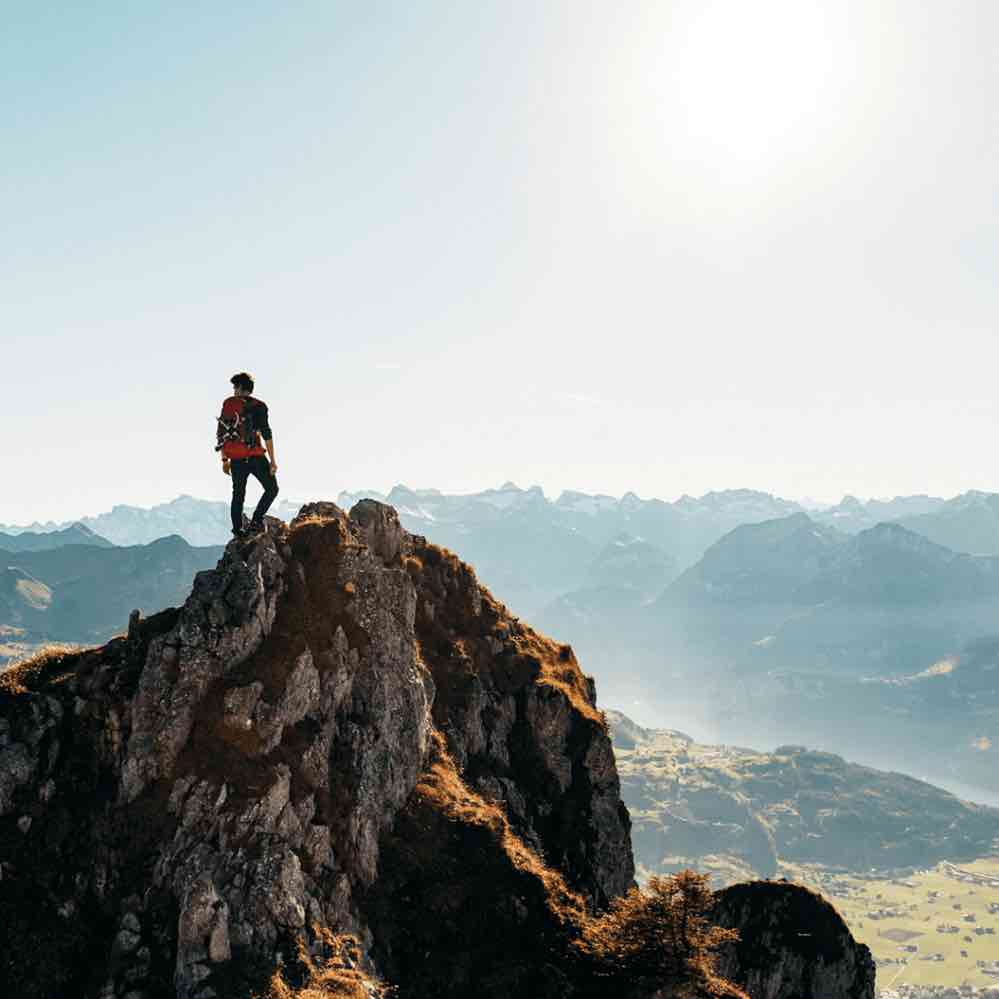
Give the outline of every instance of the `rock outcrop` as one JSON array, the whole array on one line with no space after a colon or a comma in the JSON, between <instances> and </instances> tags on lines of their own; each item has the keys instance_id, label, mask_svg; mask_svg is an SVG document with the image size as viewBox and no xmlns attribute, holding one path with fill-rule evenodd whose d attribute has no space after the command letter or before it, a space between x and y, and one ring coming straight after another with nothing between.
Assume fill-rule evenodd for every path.
<instances>
[{"instance_id":1,"label":"rock outcrop","mask_svg":"<svg viewBox=\"0 0 999 999\"><path fill-rule=\"evenodd\" d=\"M347 514L331 503L311 504L288 527L275 520L253 541L230 543L216 569L199 573L184 607L130 622L128 633L95 650L46 654L0 677L0 993L28 999L248 999L315 981L351 983L335 994L380 996L385 981L402 997L587 997L608 994L586 981L571 943L588 921L634 882L629 826L604 718L571 650L533 632L480 587L472 570L450 553L402 530L392 508L362 500Z\"/></svg>"},{"instance_id":2,"label":"rock outcrop","mask_svg":"<svg viewBox=\"0 0 999 999\"><path fill-rule=\"evenodd\" d=\"M754 999L875 999L875 966L869 948L855 942L842 918L830 903L805 887L780 881L762 881L731 886L717 894L713 918L718 925L739 931L741 942L726 946L717 965L720 974L744 989Z\"/></svg>"},{"instance_id":3,"label":"rock outcrop","mask_svg":"<svg viewBox=\"0 0 999 999\"><path fill-rule=\"evenodd\" d=\"M6 676L0 709L0 921L11 934L3 968L25 996L247 996L281 966L293 977L299 947L315 957L324 945L317 927L356 937L363 958L389 973L433 981L434 994L455 994L497 976L523 984L539 974L538 950L561 933L558 895L592 910L626 890L633 878L628 816L621 802L612 749L592 688L569 651L536 634L507 613L455 557L403 532L392 509L367 500L347 515L331 504L312 504L287 528L275 521L254 542L231 544L215 570L199 573L184 608L130 623L129 634L98 650L50 657ZM497 949L495 931L505 925L531 941L521 960ZM44 938L51 960L40 962L33 948ZM454 868L446 893L433 875ZM466 950L446 946L448 932L466 940Z\"/></svg>"}]
</instances>

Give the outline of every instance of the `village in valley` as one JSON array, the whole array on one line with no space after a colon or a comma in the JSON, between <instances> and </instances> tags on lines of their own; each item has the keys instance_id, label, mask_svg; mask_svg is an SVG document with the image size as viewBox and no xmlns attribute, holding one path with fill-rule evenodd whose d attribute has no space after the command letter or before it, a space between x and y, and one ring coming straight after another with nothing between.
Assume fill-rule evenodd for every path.
<instances>
[{"instance_id":1,"label":"village in valley","mask_svg":"<svg viewBox=\"0 0 999 999\"><path fill-rule=\"evenodd\" d=\"M906 985L902 984L886 989L878 989L878 999L999 999L999 986L978 987L967 985L954 987L938 986Z\"/></svg>"},{"instance_id":2,"label":"village in valley","mask_svg":"<svg viewBox=\"0 0 999 999\"><path fill-rule=\"evenodd\" d=\"M944 862L933 868L890 874L872 871L867 876L796 865L786 867L785 875L820 890L840 910L855 937L869 946L877 964L877 982L879 999L999 999L999 856L959 865Z\"/></svg>"}]
</instances>

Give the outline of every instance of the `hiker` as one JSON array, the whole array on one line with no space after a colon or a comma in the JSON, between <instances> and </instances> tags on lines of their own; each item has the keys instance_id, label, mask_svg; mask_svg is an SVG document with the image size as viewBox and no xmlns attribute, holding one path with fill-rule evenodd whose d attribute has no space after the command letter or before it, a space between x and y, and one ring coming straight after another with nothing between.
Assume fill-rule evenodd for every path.
<instances>
[{"instance_id":1,"label":"hiker","mask_svg":"<svg viewBox=\"0 0 999 999\"><path fill-rule=\"evenodd\" d=\"M264 530L264 517L279 491L276 478L277 466L266 404L252 396L254 381L251 375L244 371L232 376L233 395L225 400L218 422L216 451L221 451L223 472L232 477L232 493L231 514L233 535L238 538ZM264 489L247 529L244 525L243 512L247 480L252 474Z\"/></svg>"}]
</instances>

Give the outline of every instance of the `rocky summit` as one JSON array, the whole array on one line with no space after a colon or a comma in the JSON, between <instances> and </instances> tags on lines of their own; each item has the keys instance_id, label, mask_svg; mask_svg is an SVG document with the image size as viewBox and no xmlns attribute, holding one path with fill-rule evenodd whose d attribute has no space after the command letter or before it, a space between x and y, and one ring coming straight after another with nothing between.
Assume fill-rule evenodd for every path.
<instances>
[{"instance_id":1,"label":"rocky summit","mask_svg":"<svg viewBox=\"0 0 999 999\"><path fill-rule=\"evenodd\" d=\"M473 570L449 552L403 531L393 508L365 499L347 514L331 503L308 504L288 527L274 519L260 536L230 543L215 569L198 573L184 607L130 620L128 632L98 649L43 653L0 678L0 994L33 999L240 999L268 995L553 997L635 996L631 983L592 982L572 945L585 924L633 888L630 830L605 719L571 649L533 632L478 584ZM771 883L726 916L731 925L768 927L791 911L796 926L829 919L822 902L788 901L790 887ZM823 978L822 997L873 995L873 978L840 920L842 973L835 967ZM738 954L755 952L746 934L724 967L731 982L780 984L783 951L768 937L774 962L767 975Z\"/></svg>"}]
</instances>

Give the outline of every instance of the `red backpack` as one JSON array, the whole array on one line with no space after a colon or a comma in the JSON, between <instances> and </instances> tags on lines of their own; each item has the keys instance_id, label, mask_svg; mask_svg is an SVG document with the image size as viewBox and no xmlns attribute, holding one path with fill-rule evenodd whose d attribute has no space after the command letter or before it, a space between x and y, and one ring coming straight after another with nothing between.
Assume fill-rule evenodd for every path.
<instances>
[{"instance_id":1,"label":"red backpack","mask_svg":"<svg viewBox=\"0 0 999 999\"><path fill-rule=\"evenodd\" d=\"M249 397L230 397L224 402L221 414L217 419L217 442L216 451L221 451L226 458L236 460L264 454L259 435L254 425L253 410L257 401Z\"/></svg>"}]
</instances>

